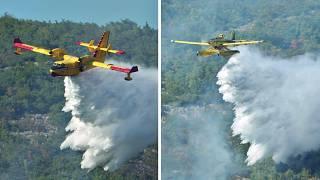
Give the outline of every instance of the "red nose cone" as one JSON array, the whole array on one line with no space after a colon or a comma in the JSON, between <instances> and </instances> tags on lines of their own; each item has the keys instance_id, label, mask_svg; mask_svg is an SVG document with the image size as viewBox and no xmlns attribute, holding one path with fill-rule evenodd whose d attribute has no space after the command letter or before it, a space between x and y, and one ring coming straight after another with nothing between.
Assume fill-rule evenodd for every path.
<instances>
[{"instance_id":1,"label":"red nose cone","mask_svg":"<svg viewBox=\"0 0 320 180\"><path fill-rule=\"evenodd\" d=\"M123 55L121 54L125 54L125 51L121 50L120 50L115 54Z\"/></svg>"},{"instance_id":2,"label":"red nose cone","mask_svg":"<svg viewBox=\"0 0 320 180\"><path fill-rule=\"evenodd\" d=\"M80 45L82 43L79 41L75 43L78 45Z\"/></svg>"}]
</instances>

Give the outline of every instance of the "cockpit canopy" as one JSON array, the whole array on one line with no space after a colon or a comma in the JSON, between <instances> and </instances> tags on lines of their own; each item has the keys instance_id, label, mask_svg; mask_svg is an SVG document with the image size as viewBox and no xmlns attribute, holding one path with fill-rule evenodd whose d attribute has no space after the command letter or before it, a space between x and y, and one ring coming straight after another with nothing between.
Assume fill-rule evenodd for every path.
<instances>
[{"instance_id":1,"label":"cockpit canopy","mask_svg":"<svg viewBox=\"0 0 320 180\"><path fill-rule=\"evenodd\" d=\"M220 34L214 38L209 40L209 44L211 42L216 42L218 40L224 40L224 34Z\"/></svg>"},{"instance_id":2,"label":"cockpit canopy","mask_svg":"<svg viewBox=\"0 0 320 180\"><path fill-rule=\"evenodd\" d=\"M220 34L215 38L218 39L224 39L224 34Z\"/></svg>"}]
</instances>

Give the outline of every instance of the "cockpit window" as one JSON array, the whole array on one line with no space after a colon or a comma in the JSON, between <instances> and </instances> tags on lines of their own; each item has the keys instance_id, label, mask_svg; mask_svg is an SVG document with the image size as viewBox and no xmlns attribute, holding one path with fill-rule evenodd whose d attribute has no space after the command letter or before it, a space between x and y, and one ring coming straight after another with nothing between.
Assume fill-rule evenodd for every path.
<instances>
[{"instance_id":1,"label":"cockpit window","mask_svg":"<svg viewBox=\"0 0 320 180\"><path fill-rule=\"evenodd\" d=\"M53 63L53 66L50 68L54 70L55 69L60 69L65 67L65 64L61 63L63 64L57 63Z\"/></svg>"},{"instance_id":2,"label":"cockpit window","mask_svg":"<svg viewBox=\"0 0 320 180\"><path fill-rule=\"evenodd\" d=\"M53 66L60 67L65 67L65 64L54 63Z\"/></svg>"}]
</instances>

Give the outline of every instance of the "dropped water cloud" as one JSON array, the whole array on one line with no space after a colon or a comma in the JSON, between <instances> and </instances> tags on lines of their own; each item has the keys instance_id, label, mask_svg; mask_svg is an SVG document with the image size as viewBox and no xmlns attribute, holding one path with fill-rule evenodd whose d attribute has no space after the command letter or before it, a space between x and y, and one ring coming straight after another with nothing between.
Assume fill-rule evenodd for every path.
<instances>
[{"instance_id":1,"label":"dropped water cloud","mask_svg":"<svg viewBox=\"0 0 320 180\"><path fill-rule=\"evenodd\" d=\"M234 104L235 118L232 127L233 135L240 135L243 143L250 142L250 147L247 153L247 164L252 165L263 158L271 156L275 162L285 162L289 157L320 149L320 118L319 114L320 110L320 98L319 94L320 86L320 59L311 55L304 55L289 59L284 59L264 56L258 50L243 48L239 54L231 58L218 74L218 80L217 84L221 86L219 90L223 95L224 100Z\"/></svg>"},{"instance_id":2,"label":"dropped water cloud","mask_svg":"<svg viewBox=\"0 0 320 180\"><path fill-rule=\"evenodd\" d=\"M163 107L165 113L165 120L162 126L162 179L169 179L181 180L188 179L227 179L239 172L237 159L230 149L229 145L226 140L228 136L228 131L229 127L227 121L225 121L226 116L231 113L223 109L221 105L212 105L200 106L176 107Z\"/></svg>"},{"instance_id":3,"label":"dropped water cloud","mask_svg":"<svg viewBox=\"0 0 320 180\"><path fill-rule=\"evenodd\" d=\"M151 69L142 69L137 73L132 74L133 80L129 82L123 80L124 74L98 69L94 69L73 78L66 77L64 81L65 85L65 94L66 102L63 111L72 113L72 117L66 129L70 133L61 145L61 149L72 148L70 149L84 152L81 164L81 168L89 169L90 170L98 166L103 166L105 170L113 170L126 161L134 157L144 150L148 146L157 142L157 70Z\"/></svg>"}]
</instances>

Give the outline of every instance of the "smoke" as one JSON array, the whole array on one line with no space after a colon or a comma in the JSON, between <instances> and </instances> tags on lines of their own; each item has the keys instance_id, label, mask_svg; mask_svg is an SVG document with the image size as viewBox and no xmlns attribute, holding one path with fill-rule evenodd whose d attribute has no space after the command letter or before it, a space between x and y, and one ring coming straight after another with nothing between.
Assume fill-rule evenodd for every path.
<instances>
[{"instance_id":1,"label":"smoke","mask_svg":"<svg viewBox=\"0 0 320 180\"><path fill-rule=\"evenodd\" d=\"M233 135L240 135L243 143L250 142L250 147L247 153L247 164L252 165L263 158L271 156L275 162L286 162L288 158L319 149L320 145L320 120L319 116L320 108L319 84L320 80L320 63L319 58L308 54L288 59L284 59L273 57L267 57L263 55L258 51L254 49L242 48L240 54L233 56L217 75L218 79L217 85L221 85L219 90L223 95L224 100L234 105L235 117L232 127Z\"/></svg>"},{"instance_id":2,"label":"smoke","mask_svg":"<svg viewBox=\"0 0 320 180\"><path fill-rule=\"evenodd\" d=\"M136 156L148 146L157 142L157 70L151 69L142 69L137 73L132 74L133 80L129 82L123 80L124 74L98 69L94 69L83 73L76 77L66 77L64 81L65 85L65 94L66 102L63 111L72 113L72 117L66 129L70 133L61 145L61 149L71 148L73 150L84 152L82 158L81 167L90 170L98 166L103 166L104 170L113 170L126 161Z\"/></svg>"},{"instance_id":3,"label":"smoke","mask_svg":"<svg viewBox=\"0 0 320 180\"><path fill-rule=\"evenodd\" d=\"M230 177L238 171L237 163L237 159L230 149L229 145L225 140L228 135L229 126L225 120L226 115L230 114L220 105L209 104L205 106L169 107L164 106L163 109L167 109L165 113L165 120L162 126L162 179L226 179Z\"/></svg>"}]
</instances>

